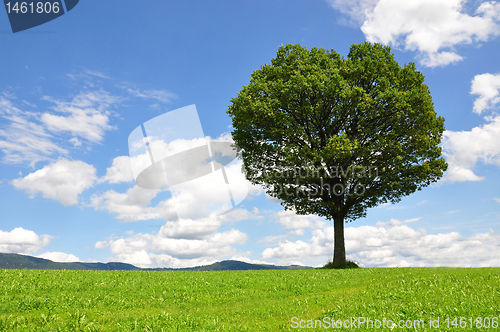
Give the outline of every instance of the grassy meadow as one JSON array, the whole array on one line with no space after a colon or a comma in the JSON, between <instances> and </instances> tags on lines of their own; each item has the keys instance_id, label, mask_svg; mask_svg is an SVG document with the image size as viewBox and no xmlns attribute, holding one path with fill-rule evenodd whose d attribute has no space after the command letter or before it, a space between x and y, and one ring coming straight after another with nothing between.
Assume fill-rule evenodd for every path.
<instances>
[{"instance_id":1,"label":"grassy meadow","mask_svg":"<svg viewBox=\"0 0 500 332\"><path fill-rule=\"evenodd\" d=\"M499 331L500 301L500 268L362 268L341 270L290 270L183 272L31 270L0 270L0 331L281 331L314 330L390 331L388 319L396 325L402 320L404 325L423 319L424 325L408 328L395 326L393 330L412 331ZM352 320L356 319L356 328L337 328L324 322ZM372 320L375 326L358 325L358 317ZM439 328L431 327L430 318L435 321L439 317ZM377 329L376 324L385 324Z\"/></svg>"}]
</instances>

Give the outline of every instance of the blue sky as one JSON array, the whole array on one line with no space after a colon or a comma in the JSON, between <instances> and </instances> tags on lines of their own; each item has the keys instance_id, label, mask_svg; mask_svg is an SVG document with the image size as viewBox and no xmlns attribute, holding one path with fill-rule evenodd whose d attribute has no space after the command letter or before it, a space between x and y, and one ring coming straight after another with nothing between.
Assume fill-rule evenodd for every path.
<instances>
[{"instance_id":1,"label":"blue sky","mask_svg":"<svg viewBox=\"0 0 500 332\"><path fill-rule=\"evenodd\" d=\"M399 64L415 62L430 88L437 113L446 119L443 151L450 168L439 182L405 198L395 206L389 204L368 210L367 217L346 225L346 255L364 266L500 266L500 191L500 117L498 113L500 102L500 1L363 0L189 1L81 1L72 11L52 21L26 31L12 34L6 12L0 14L0 211L0 252L22 253L62 261L122 261L145 267L181 267L207 264L226 259L286 265L293 264L320 266L333 254L333 231L331 222L314 216L297 216L266 196L262 189L248 184L237 171L239 164L231 164L235 186L249 193L245 200L222 215L208 216L197 213L200 207L217 199L217 194L201 195L213 189L200 182L181 219L174 216L180 211L169 191L136 187L129 155L129 134L140 125L167 112L194 104L205 136L229 142L231 121L226 112L229 102L249 80L251 73L272 59L281 43L334 49L345 57L351 44L367 41L389 44Z\"/></svg>"}]
</instances>

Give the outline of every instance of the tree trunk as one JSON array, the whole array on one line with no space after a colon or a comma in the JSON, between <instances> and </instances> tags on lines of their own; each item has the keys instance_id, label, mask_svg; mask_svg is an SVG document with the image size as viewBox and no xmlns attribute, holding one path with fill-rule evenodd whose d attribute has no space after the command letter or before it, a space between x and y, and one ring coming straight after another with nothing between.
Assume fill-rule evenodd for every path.
<instances>
[{"instance_id":1,"label":"tree trunk","mask_svg":"<svg viewBox=\"0 0 500 332\"><path fill-rule=\"evenodd\" d=\"M334 217L334 250L333 265L342 265L346 263L345 243L344 238L344 217Z\"/></svg>"}]
</instances>

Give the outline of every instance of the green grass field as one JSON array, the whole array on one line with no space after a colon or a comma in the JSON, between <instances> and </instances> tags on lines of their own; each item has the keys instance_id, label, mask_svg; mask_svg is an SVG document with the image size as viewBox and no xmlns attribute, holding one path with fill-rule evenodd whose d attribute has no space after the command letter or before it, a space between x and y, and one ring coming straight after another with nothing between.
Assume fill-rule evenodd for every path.
<instances>
[{"instance_id":1,"label":"green grass field","mask_svg":"<svg viewBox=\"0 0 500 332\"><path fill-rule=\"evenodd\" d=\"M405 324L419 320L425 321L419 328L393 328L402 331L499 331L500 301L500 268L467 269L463 268L385 268L373 269L364 268L344 270L279 270L257 271L189 272L151 272L31 270L0 270L0 331L288 331L316 323L316 330L325 330L325 322L355 319L356 328L340 328L340 330L377 331L389 331L391 328L376 328L376 324L389 324L388 319L397 325L400 320ZM359 317L369 318L375 323L374 327L359 324ZM430 320L439 318L440 328L430 328ZM480 327L476 317L481 317L481 326L489 323L490 328ZM338 330L331 326L328 330ZM322 328L317 324L320 319Z\"/></svg>"}]
</instances>

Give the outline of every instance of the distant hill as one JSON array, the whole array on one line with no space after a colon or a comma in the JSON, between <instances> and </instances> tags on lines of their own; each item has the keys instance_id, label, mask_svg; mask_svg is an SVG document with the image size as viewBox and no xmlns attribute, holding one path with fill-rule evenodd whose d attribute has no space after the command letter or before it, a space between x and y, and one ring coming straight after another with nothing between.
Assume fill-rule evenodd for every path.
<instances>
[{"instance_id":1,"label":"distant hill","mask_svg":"<svg viewBox=\"0 0 500 332\"><path fill-rule=\"evenodd\" d=\"M210 265L187 268L171 269L173 268L161 268L145 269L148 270L169 270L192 271L215 271L232 270L230 271L239 270L271 270L300 269L308 269L312 267L294 265L288 266L282 266L259 264L253 264L239 261L231 260L227 260L225 261L217 262Z\"/></svg>"},{"instance_id":2,"label":"distant hill","mask_svg":"<svg viewBox=\"0 0 500 332\"><path fill-rule=\"evenodd\" d=\"M284 266L280 266L260 264L252 264L239 261L230 260L214 263L210 265L187 268L181 268L177 269L171 268L156 268L142 269L130 264L117 262L103 263L90 263L78 262L64 263L54 262L50 260L26 255L14 254L0 253L0 269L43 269L52 270L56 269L65 270L108 270L145 271L211 271L234 270L268 270L303 269L307 269L312 267L298 266L299 265Z\"/></svg>"},{"instance_id":3,"label":"distant hill","mask_svg":"<svg viewBox=\"0 0 500 332\"><path fill-rule=\"evenodd\" d=\"M90 263L78 262L64 263L54 262L50 260L35 257L26 255L0 253L0 269L55 269L78 270L141 270L141 269L130 264L116 262L106 263Z\"/></svg>"}]
</instances>

